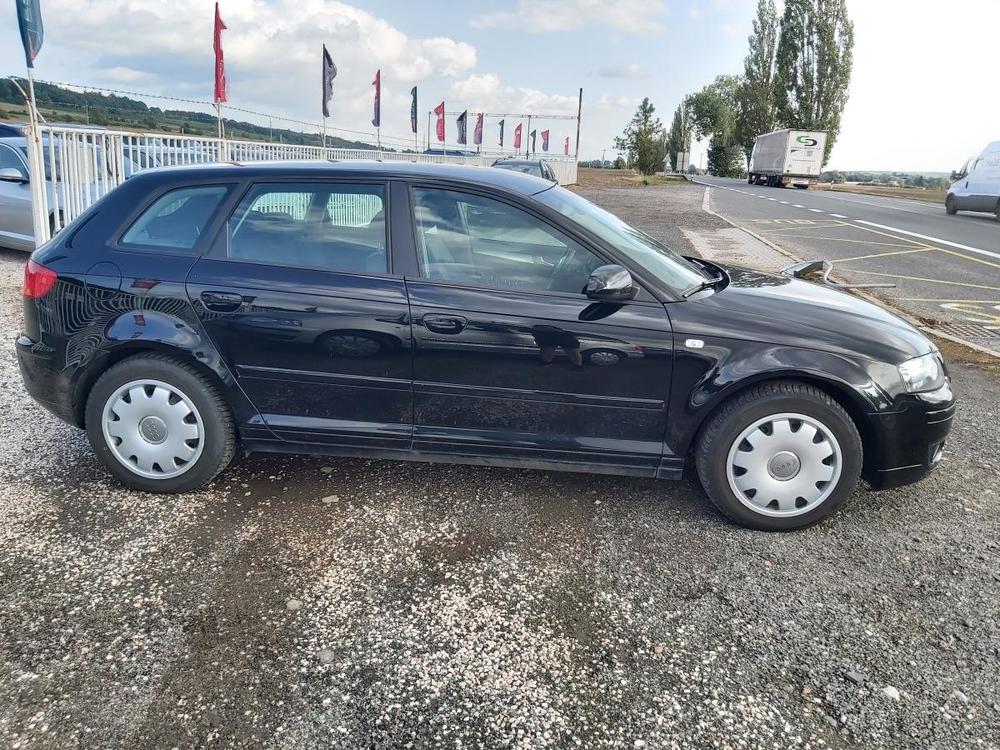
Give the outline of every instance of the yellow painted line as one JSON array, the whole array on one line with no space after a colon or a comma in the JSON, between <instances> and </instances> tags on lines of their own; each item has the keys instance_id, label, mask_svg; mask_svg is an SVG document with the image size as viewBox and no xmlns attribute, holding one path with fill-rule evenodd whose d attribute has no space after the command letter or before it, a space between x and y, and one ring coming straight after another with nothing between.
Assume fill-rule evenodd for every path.
<instances>
[{"instance_id":1,"label":"yellow painted line","mask_svg":"<svg viewBox=\"0 0 1000 750\"><path fill-rule=\"evenodd\" d=\"M775 229L760 229L758 230L764 233L768 233L781 232L791 230L798 230L800 231L814 229L828 229L840 227L845 225L841 223L836 224L792 225L785 225Z\"/></svg>"},{"instance_id":2,"label":"yellow painted line","mask_svg":"<svg viewBox=\"0 0 1000 750\"><path fill-rule=\"evenodd\" d=\"M926 248L930 248L938 251L1000 269L1000 264L974 257L965 254L935 246L924 242L918 242L915 240L911 240L881 231L862 226L857 226L857 228L894 239L900 239Z\"/></svg>"},{"instance_id":3,"label":"yellow painted line","mask_svg":"<svg viewBox=\"0 0 1000 750\"><path fill-rule=\"evenodd\" d=\"M914 248L912 249L872 254L850 258L838 259L832 260L835 264L847 262L892 256L919 253L936 250L933 248ZM882 243L869 243L872 244L884 244Z\"/></svg>"},{"instance_id":4,"label":"yellow painted line","mask_svg":"<svg viewBox=\"0 0 1000 750\"><path fill-rule=\"evenodd\" d=\"M786 239L790 238L813 239L826 241L856 243L871 246L901 247L905 248L910 246L897 243L890 243L874 242L866 240L852 239L831 237L815 235L782 235ZM916 248L900 251L904 253L915 252L919 252L924 250L937 249L928 247L926 248ZM894 252L892 253L883 253L885 255L900 254ZM865 257L879 257L877 256L862 256Z\"/></svg>"},{"instance_id":5,"label":"yellow painted line","mask_svg":"<svg viewBox=\"0 0 1000 750\"><path fill-rule=\"evenodd\" d=\"M1000 305L1000 299L990 300L949 299L921 298L897 298L898 301L928 302L945 304L946 303L983 304L990 305Z\"/></svg>"},{"instance_id":6,"label":"yellow painted line","mask_svg":"<svg viewBox=\"0 0 1000 750\"><path fill-rule=\"evenodd\" d=\"M855 269L849 269L852 273L902 279L913 280L938 284L942 284L981 289L1000 292L1000 287L995 287L984 285L972 284L960 282L946 281L938 279L932 279L920 277L915 277L897 274L880 273Z\"/></svg>"},{"instance_id":7,"label":"yellow painted line","mask_svg":"<svg viewBox=\"0 0 1000 750\"><path fill-rule=\"evenodd\" d=\"M982 259L966 255L962 253L937 247L934 247L935 250L959 257L995 268L1000 269L1000 264Z\"/></svg>"}]
</instances>

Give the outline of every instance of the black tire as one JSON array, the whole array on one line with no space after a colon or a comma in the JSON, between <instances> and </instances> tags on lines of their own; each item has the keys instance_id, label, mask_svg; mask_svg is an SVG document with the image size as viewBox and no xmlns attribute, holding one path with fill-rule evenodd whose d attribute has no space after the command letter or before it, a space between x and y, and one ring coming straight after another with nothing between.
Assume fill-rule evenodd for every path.
<instances>
[{"instance_id":1,"label":"black tire","mask_svg":"<svg viewBox=\"0 0 1000 750\"><path fill-rule=\"evenodd\" d=\"M957 208L955 202L954 196L948 195L946 199L945 207L947 215L955 215L957 212Z\"/></svg>"},{"instance_id":2,"label":"black tire","mask_svg":"<svg viewBox=\"0 0 1000 750\"><path fill-rule=\"evenodd\" d=\"M199 488L209 483L231 462L236 450L236 431L228 404L211 382L193 366L163 354L151 353L132 356L117 363L101 375L91 390L86 404L85 423L88 438L95 452L105 467L125 485L136 490L158 493L179 493ZM179 390L194 404L201 418L204 441L200 453L183 473L168 478L149 478L133 472L120 461L111 450L104 435L103 424L104 409L108 401L122 386L136 380L152 380L159 381Z\"/></svg>"},{"instance_id":3,"label":"black tire","mask_svg":"<svg viewBox=\"0 0 1000 750\"><path fill-rule=\"evenodd\" d=\"M857 427L842 406L824 392L810 385L793 381L772 381L753 387L727 401L703 430L695 449L695 460L700 480L711 502L727 517L738 524L754 529L770 531L789 531L807 527L826 519L841 507L857 485L863 461L863 447ZM746 428L764 417L788 412L797 413L817 420L832 432L841 448L842 458L840 475L833 490L812 509L800 515L785 517L770 516L754 511L740 500L730 485L726 466L732 444Z\"/></svg>"},{"instance_id":4,"label":"black tire","mask_svg":"<svg viewBox=\"0 0 1000 750\"><path fill-rule=\"evenodd\" d=\"M755 183L755 176L751 173L748 177L747 182L752 185Z\"/></svg>"},{"instance_id":5,"label":"black tire","mask_svg":"<svg viewBox=\"0 0 1000 750\"><path fill-rule=\"evenodd\" d=\"M1000 202L999 200L994 210L996 220L1000 223Z\"/></svg>"}]
</instances>

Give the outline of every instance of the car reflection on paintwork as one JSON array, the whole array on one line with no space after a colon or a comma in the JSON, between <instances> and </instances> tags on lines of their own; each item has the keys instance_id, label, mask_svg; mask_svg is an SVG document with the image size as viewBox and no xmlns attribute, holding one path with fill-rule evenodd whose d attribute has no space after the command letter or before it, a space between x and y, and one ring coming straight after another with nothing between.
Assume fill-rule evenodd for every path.
<instances>
[{"instance_id":1,"label":"car reflection on paintwork","mask_svg":"<svg viewBox=\"0 0 1000 750\"><path fill-rule=\"evenodd\" d=\"M536 328L494 322L478 324L471 321L463 330L467 337L459 345L446 334L429 340L425 339L420 342L420 349L443 350L472 350L487 354L503 354L538 356L541 351ZM575 340L583 362L595 366L612 366L620 364L630 358L635 359L647 357L645 348L624 340L559 329L563 335ZM555 352L555 357L566 358L568 353L560 345Z\"/></svg>"},{"instance_id":2,"label":"car reflection on paintwork","mask_svg":"<svg viewBox=\"0 0 1000 750\"><path fill-rule=\"evenodd\" d=\"M287 311L282 311L282 315L268 315L263 313L255 315L241 316L227 322L232 331L240 333L250 333L277 341L314 346L334 357L367 358L397 350L404 345L398 336L381 331L353 327L318 331L304 324L304 319L287 316ZM378 322L397 325L406 322L401 317L393 319L378 319ZM306 320L313 320L310 315Z\"/></svg>"}]
</instances>

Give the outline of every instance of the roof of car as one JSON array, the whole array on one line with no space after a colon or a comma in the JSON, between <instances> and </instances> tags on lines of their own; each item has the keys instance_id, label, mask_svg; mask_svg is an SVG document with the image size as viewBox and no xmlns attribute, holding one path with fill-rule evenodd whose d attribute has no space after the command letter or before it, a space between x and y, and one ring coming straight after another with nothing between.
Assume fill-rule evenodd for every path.
<instances>
[{"instance_id":1,"label":"roof of car","mask_svg":"<svg viewBox=\"0 0 1000 750\"><path fill-rule=\"evenodd\" d=\"M544 159L522 159L506 158L504 159L500 159L494 162L494 166L505 164L518 165L538 165L544 162Z\"/></svg>"},{"instance_id":2,"label":"roof of car","mask_svg":"<svg viewBox=\"0 0 1000 750\"><path fill-rule=\"evenodd\" d=\"M424 178L455 181L481 186L498 188L525 195L533 195L553 187L551 182L526 174L476 166L426 163L363 161L281 161L277 162L254 162L184 165L147 170L135 176L195 175L199 178L308 178L314 178L326 175L337 176Z\"/></svg>"}]
</instances>

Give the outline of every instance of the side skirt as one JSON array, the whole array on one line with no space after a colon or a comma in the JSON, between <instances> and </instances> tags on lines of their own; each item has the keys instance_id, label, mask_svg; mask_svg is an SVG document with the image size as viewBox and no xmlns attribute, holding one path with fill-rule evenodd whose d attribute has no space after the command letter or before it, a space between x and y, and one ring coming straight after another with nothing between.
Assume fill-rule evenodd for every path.
<instances>
[{"instance_id":1,"label":"side skirt","mask_svg":"<svg viewBox=\"0 0 1000 750\"><path fill-rule=\"evenodd\" d=\"M684 458L663 458L656 469L623 465L586 463L582 462L547 461L533 458L502 457L379 448L353 448L342 446L279 442L243 437L242 446L246 452L268 452L273 453L318 455L410 461L430 463L490 466L539 470L669 479L680 479L684 469Z\"/></svg>"}]
</instances>

